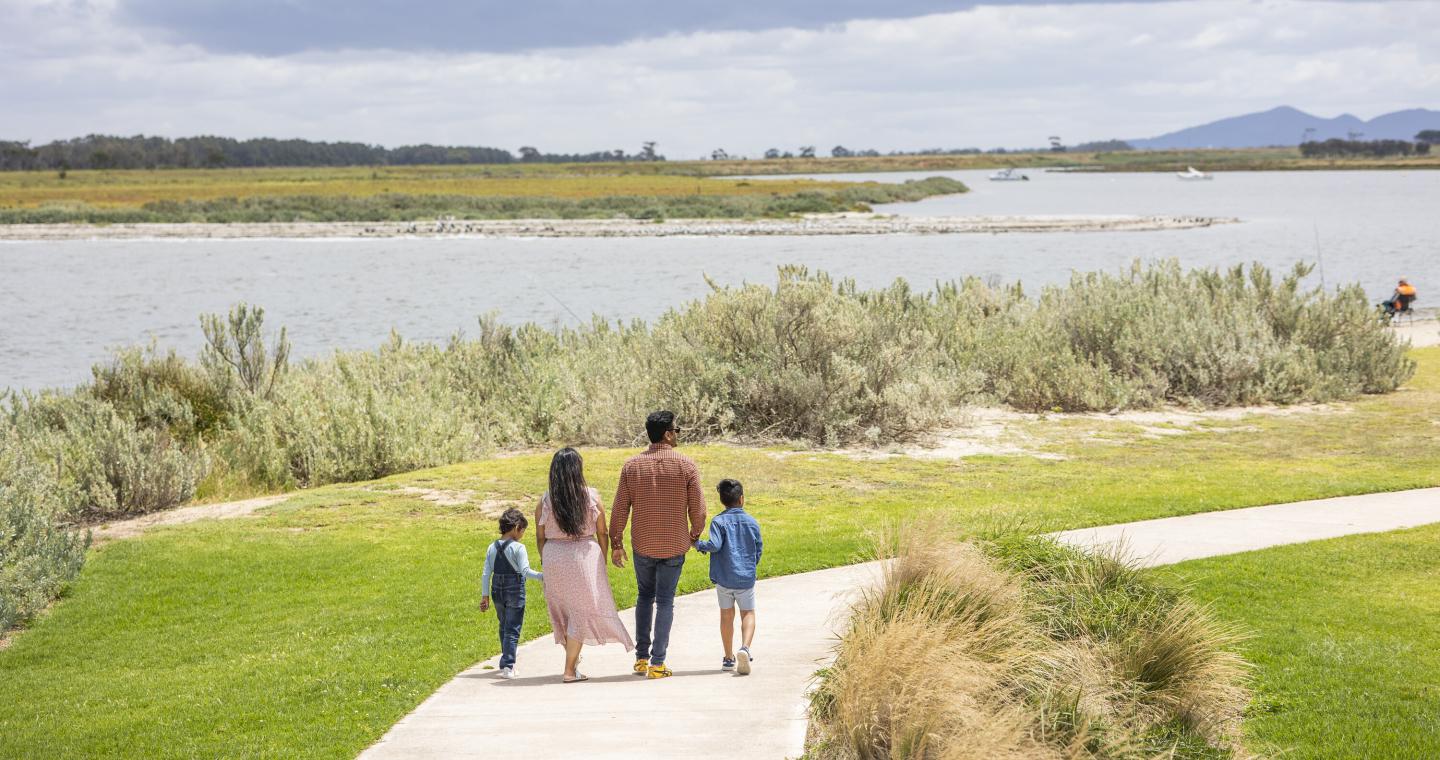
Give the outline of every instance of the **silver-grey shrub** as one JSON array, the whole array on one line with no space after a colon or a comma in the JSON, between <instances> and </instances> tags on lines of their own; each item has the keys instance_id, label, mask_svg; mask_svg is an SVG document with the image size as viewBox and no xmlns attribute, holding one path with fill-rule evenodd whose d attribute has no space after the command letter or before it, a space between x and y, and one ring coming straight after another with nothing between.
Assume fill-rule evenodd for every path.
<instances>
[{"instance_id":1,"label":"silver-grey shrub","mask_svg":"<svg viewBox=\"0 0 1440 760\"><path fill-rule=\"evenodd\" d=\"M50 392L13 399L9 414L12 428L28 458L54 466L56 480L76 495L66 506L67 517L79 519L134 515L178 505L192 498L205 470L205 454L200 448L183 446L165 428L142 426L114 406L83 391L67 395Z\"/></svg>"},{"instance_id":2,"label":"silver-grey shrub","mask_svg":"<svg viewBox=\"0 0 1440 760\"><path fill-rule=\"evenodd\" d=\"M916 296L903 281L878 291L860 292L852 280L834 281L828 275L783 267L776 288L753 285L736 288L714 288L709 297L664 315L653 330L651 405L671 402L702 435L795 439L831 446L857 441L890 442L936 426L975 390L944 360L938 336L925 317L932 304L928 296Z\"/></svg>"},{"instance_id":3,"label":"silver-grey shrub","mask_svg":"<svg viewBox=\"0 0 1440 760\"><path fill-rule=\"evenodd\" d=\"M1299 265L1278 281L1261 265L1185 272L1173 261L1142 267L1137 263L1128 272L1076 274L1067 287L1045 288L1021 331L1025 344L1045 355L1029 358L1038 371L1016 365L996 381L1006 384L1003 398L1021 408L1079 410L1150 407L1169 402L1207 406L1321 401L1395 389L1413 373L1414 365L1397 339L1379 324L1358 286L1329 292L1301 289L1310 267Z\"/></svg>"},{"instance_id":4,"label":"silver-grey shrub","mask_svg":"<svg viewBox=\"0 0 1440 760\"><path fill-rule=\"evenodd\" d=\"M296 483L301 486L370 479L402 471L456 461L477 453L477 439L465 398L443 370L443 351L435 346L406 344L396 339L376 353L340 353L329 359L306 363L301 371L288 374L277 389L277 402L266 407Z\"/></svg>"},{"instance_id":5,"label":"silver-grey shrub","mask_svg":"<svg viewBox=\"0 0 1440 760\"><path fill-rule=\"evenodd\" d=\"M90 534L68 528L63 521L66 505L73 497L55 478L49 462L37 462L19 446L19 439L6 424L0 422L0 632L30 619L55 597L81 569Z\"/></svg>"}]
</instances>

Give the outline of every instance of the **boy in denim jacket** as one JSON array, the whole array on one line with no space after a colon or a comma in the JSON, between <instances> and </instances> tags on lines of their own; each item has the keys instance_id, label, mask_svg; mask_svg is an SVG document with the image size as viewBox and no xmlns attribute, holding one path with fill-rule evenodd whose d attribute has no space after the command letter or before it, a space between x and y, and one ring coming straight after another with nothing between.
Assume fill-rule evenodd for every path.
<instances>
[{"instance_id":1,"label":"boy in denim jacket","mask_svg":"<svg viewBox=\"0 0 1440 760\"><path fill-rule=\"evenodd\" d=\"M724 479L716 487L725 510L711 521L708 540L696 542L696 549L710 555L710 580L715 583L720 607L720 628L724 654L721 669L747 675L751 672L754 656L750 649L755 631L755 594L756 572L763 549L759 523L744 510L744 495L742 483L733 479ZM738 652L733 650L735 606L740 608L742 644Z\"/></svg>"}]
</instances>

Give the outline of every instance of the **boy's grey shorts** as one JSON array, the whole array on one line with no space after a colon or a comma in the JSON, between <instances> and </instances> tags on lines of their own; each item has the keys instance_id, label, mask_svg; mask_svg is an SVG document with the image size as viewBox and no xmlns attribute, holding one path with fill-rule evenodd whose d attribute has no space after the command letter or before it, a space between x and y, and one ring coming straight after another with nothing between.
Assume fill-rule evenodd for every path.
<instances>
[{"instance_id":1,"label":"boy's grey shorts","mask_svg":"<svg viewBox=\"0 0 1440 760\"><path fill-rule=\"evenodd\" d=\"M717 584L716 588L720 609L729 609L738 604L741 611L751 611L755 609L755 588L741 589L732 589Z\"/></svg>"}]
</instances>

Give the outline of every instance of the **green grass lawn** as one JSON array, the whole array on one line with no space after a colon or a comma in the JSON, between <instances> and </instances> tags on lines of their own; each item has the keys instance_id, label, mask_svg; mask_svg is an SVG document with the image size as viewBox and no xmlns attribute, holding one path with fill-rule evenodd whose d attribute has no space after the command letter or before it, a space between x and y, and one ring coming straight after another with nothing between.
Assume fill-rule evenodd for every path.
<instances>
[{"instance_id":1,"label":"green grass lawn","mask_svg":"<svg viewBox=\"0 0 1440 760\"><path fill-rule=\"evenodd\" d=\"M60 602L0 655L0 757L352 757L457 671L497 651L494 618L476 611L479 565L496 527L485 511L508 501L531 507L544 486L548 454L527 454L410 473L375 483L341 485L307 491L255 517L178 526L95 548L82 575ZM1039 531L1336 495L1440 485L1440 348L1415 352L1421 368L1407 390L1360 400L1337 412L1210 422L1186 434L1146 437L1133 425L1099 419L1038 420L1018 426L1028 446L1063 459L988 456L957 461L859 460L832 454L719 446L689 447L709 487L723 476L739 477L766 535L765 576L850 563L884 523L938 510L976 527L999 525ZM586 450L591 482L609 498L627 450ZM463 503L444 507L399 489L409 487L462 491ZM547 630L542 594L531 594L525 636L538 636ZM621 607L634 603L634 576L617 570L610 579ZM683 592L705 587L705 562L691 561L682 580ZM629 665L618 647L590 654L591 661ZM1301 619L1315 610L1297 605L1294 626L1325 623ZM1395 431L1404 429L1406 446L1394 446Z\"/></svg>"},{"instance_id":2,"label":"green grass lawn","mask_svg":"<svg viewBox=\"0 0 1440 760\"><path fill-rule=\"evenodd\" d=\"M1255 633L1245 652L1255 666L1254 700L1246 722L1247 744L1264 755L1291 758L1440 758L1440 552L1440 524L1402 531L1349 537L1190 562L1161 571L1191 586L1196 597L1209 601L1223 617L1242 622Z\"/></svg>"}]
</instances>

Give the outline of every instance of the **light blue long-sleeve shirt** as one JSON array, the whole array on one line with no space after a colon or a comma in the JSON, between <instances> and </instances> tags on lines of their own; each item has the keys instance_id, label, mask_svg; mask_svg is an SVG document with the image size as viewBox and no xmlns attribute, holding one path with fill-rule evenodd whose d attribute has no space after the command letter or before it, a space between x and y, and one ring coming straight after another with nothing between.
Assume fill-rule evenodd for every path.
<instances>
[{"instance_id":1,"label":"light blue long-sleeve shirt","mask_svg":"<svg viewBox=\"0 0 1440 760\"><path fill-rule=\"evenodd\" d=\"M747 589L755 586L757 566L764 550L758 522L741 507L728 507L712 520L709 531L709 539L696 542L695 546L701 552L710 554L710 578L712 582L730 589Z\"/></svg>"},{"instance_id":2,"label":"light blue long-sleeve shirt","mask_svg":"<svg viewBox=\"0 0 1440 760\"><path fill-rule=\"evenodd\" d=\"M527 549L520 541L513 541L506 546L505 555L510 565L526 578L532 580L543 581L543 573L532 569L529 565ZM497 550L497 543L492 542L487 552L481 579L481 595L487 597L491 595L492 578Z\"/></svg>"}]
</instances>

